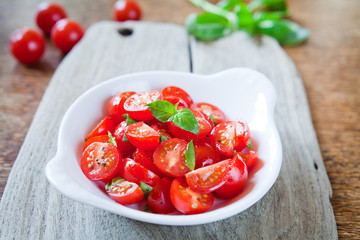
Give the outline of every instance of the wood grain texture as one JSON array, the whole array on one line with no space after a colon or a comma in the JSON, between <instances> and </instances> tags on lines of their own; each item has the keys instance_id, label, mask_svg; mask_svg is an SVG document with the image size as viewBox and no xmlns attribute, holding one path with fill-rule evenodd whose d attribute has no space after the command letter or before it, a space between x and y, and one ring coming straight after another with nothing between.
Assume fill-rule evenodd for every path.
<instances>
[{"instance_id":1,"label":"wood grain texture","mask_svg":"<svg viewBox=\"0 0 360 240\"><path fill-rule=\"evenodd\" d=\"M91 27L83 40L64 60L58 68L45 93L9 178L0 206L0 238L31 239L117 239L119 232L129 239L236 239L240 238L249 239L270 238L294 239L300 235L305 238L337 239L335 223L329 199L331 190L321 158L311 123L303 87L295 68L279 46L272 39L264 38L260 45L244 34L236 34L215 44L207 44L191 41L191 51L194 72L208 73L234 66L233 59L238 59L236 66L249 66L265 72L273 79L279 93L279 106L276 113L281 137L292 141L285 141L284 150L284 165L278 180L269 193L259 202L243 213L219 222L197 226L185 227L157 226L127 219L71 200L57 192L46 180L43 172L46 162L56 153L56 142L54 138L57 134L61 118L68 107L82 92L97 83L116 75L129 72L160 69L190 71L190 60L187 37L184 29L179 26L162 24L140 23L119 24L108 22L104 22ZM122 28L131 28L135 32L129 37L122 37L117 30ZM19 198L19 189L26 194L23 198ZM240 47L233 51L233 45L240 42ZM309 135L305 136L301 130L309 131ZM313 168L314 161L318 166L317 170ZM282 66L281 70L273 66ZM313 201L314 193L318 197ZM243 56L244 51L249 55ZM302 115L301 122L298 114ZM21 215L20 219L14 216Z\"/></svg>"}]
</instances>

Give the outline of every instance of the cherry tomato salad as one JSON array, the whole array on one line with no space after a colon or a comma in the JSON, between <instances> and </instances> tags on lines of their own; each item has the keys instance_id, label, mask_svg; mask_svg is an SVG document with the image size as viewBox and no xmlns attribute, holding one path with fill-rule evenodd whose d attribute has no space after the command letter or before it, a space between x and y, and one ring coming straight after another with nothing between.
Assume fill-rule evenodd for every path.
<instances>
[{"instance_id":1,"label":"cherry tomato salad","mask_svg":"<svg viewBox=\"0 0 360 240\"><path fill-rule=\"evenodd\" d=\"M205 212L212 207L215 197L223 199L235 197L243 191L248 179L248 172L257 160L257 152L252 149L250 133L248 126L245 122L236 120L232 121L228 120L222 110L211 104L203 102L195 103L186 91L176 86L168 86L161 90L155 90L147 92L122 92L112 97L107 104L108 113L86 137L80 162L81 169L86 177L91 180L103 182L107 193L113 200L120 204L126 205L146 202L144 211L162 214L172 213L176 210L184 214L197 214Z\"/></svg>"}]
</instances>

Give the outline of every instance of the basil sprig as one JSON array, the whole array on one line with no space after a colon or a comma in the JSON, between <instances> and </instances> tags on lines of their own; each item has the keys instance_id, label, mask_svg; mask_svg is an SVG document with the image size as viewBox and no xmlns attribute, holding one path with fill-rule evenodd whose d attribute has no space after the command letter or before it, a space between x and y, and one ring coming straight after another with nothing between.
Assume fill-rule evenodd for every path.
<instances>
[{"instance_id":1,"label":"basil sprig","mask_svg":"<svg viewBox=\"0 0 360 240\"><path fill-rule=\"evenodd\" d=\"M144 198L147 199L150 193L153 188L150 186L142 182L140 182L140 187L142 190L144 194Z\"/></svg>"},{"instance_id":2,"label":"basil sprig","mask_svg":"<svg viewBox=\"0 0 360 240\"><path fill-rule=\"evenodd\" d=\"M302 43L309 37L310 33L308 29L302 27L296 23L284 18L289 17L289 11L287 7L286 0L253 0L246 3L240 0L225 0L221 1L217 4L212 4L204 0L189 0L190 2L204 10L204 13L198 14L190 14L187 19L185 24L187 28L188 33L193 35L197 38L203 40L214 40L228 35L238 30L247 32L251 35L268 35L276 39L281 45L296 45Z\"/></svg>"},{"instance_id":3,"label":"basil sprig","mask_svg":"<svg viewBox=\"0 0 360 240\"><path fill-rule=\"evenodd\" d=\"M174 105L167 101L162 100L158 100L147 104L148 108L152 114L155 118L162 122L173 122L177 126L183 130L191 132L197 135L199 134L199 128L197 120L194 114L188 109L183 109L179 110L175 107L178 105Z\"/></svg>"},{"instance_id":4,"label":"basil sprig","mask_svg":"<svg viewBox=\"0 0 360 240\"><path fill-rule=\"evenodd\" d=\"M252 144L252 140L250 137L246 144L247 147L251 149L253 149Z\"/></svg>"},{"instance_id":5,"label":"basil sprig","mask_svg":"<svg viewBox=\"0 0 360 240\"><path fill-rule=\"evenodd\" d=\"M127 114L123 114L122 116L125 120L126 122L126 126L127 126L133 123L136 123L137 121L133 119Z\"/></svg>"},{"instance_id":6,"label":"basil sprig","mask_svg":"<svg viewBox=\"0 0 360 240\"><path fill-rule=\"evenodd\" d=\"M192 140L188 143L187 150L185 150L186 163L187 167L191 170L194 170L195 166L195 152L193 142L193 140Z\"/></svg>"},{"instance_id":7,"label":"basil sprig","mask_svg":"<svg viewBox=\"0 0 360 240\"><path fill-rule=\"evenodd\" d=\"M112 135L110 131L108 131L108 135L109 139L108 142L112 144L116 147L117 147L117 143L115 139Z\"/></svg>"}]
</instances>

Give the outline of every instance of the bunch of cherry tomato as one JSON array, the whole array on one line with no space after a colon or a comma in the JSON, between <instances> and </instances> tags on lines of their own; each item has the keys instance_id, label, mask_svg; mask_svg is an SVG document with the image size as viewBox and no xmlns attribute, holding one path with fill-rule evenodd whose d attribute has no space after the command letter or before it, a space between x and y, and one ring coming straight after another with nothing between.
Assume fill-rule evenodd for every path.
<instances>
[{"instance_id":1,"label":"bunch of cherry tomato","mask_svg":"<svg viewBox=\"0 0 360 240\"><path fill-rule=\"evenodd\" d=\"M52 41L56 47L66 54L71 50L76 43L80 41L84 34L84 29L78 22L68 19L64 7L56 3L47 2L43 2L38 5L35 19L37 25L45 36L50 36ZM44 54L46 45L45 40L42 34L36 30L28 27L15 30L10 36L9 45L10 53L20 62L26 64L32 64L38 62ZM139 20L141 16L141 11L139 6L135 1L129 0L118 0L114 6L114 18L116 21Z\"/></svg>"},{"instance_id":2,"label":"bunch of cherry tomato","mask_svg":"<svg viewBox=\"0 0 360 240\"><path fill-rule=\"evenodd\" d=\"M123 92L112 97L108 103L108 114L98 124L85 139L80 165L83 172L89 180L104 182L105 190L114 201L124 205L140 203L146 198L146 209L154 213L166 214L177 210L185 214L196 214L205 212L214 204L214 195L223 198L231 198L237 196L245 187L248 177L248 171L255 163L257 159L257 153L252 149L249 128L245 122L227 120L225 114L217 107L208 103L194 103L189 94L179 87L169 86L160 91L140 92ZM195 124L190 123L195 118ZM199 130L194 134L193 129Z\"/></svg>"}]
</instances>

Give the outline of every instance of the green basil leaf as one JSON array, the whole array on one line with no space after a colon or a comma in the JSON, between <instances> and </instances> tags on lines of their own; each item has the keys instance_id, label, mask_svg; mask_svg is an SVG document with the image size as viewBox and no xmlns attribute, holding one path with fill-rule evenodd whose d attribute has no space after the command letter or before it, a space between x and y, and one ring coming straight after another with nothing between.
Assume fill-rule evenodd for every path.
<instances>
[{"instance_id":1,"label":"green basil leaf","mask_svg":"<svg viewBox=\"0 0 360 240\"><path fill-rule=\"evenodd\" d=\"M108 131L108 135L109 139L108 142L112 144L116 147L117 147L117 143L115 139L112 135L110 131Z\"/></svg>"},{"instance_id":2,"label":"green basil leaf","mask_svg":"<svg viewBox=\"0 0 360 240\"><path fill-rule=\"evenodd\" d=\"M234 9L238 4L243 2L243 0L221 0L223 1L219 1L216 5L221 8L225 10L230 10L230 11Z\"/></svg>"},{"instance_id":3,"label":"green basil leaf","mask_svg":"<svg viewBox=\"0 0 360 240\"><path fill-rule=\"evenodd\" d=\"M251 149L253 149L252 144L251 145L252 140L250 137L246 144L247 147Z\"/></svg>"},{"instance_id":4,"label":"green basil leaf","mask_svg":"<svg viewBox=\"0 0 360 240\"><path fill-rule=\"evenodd\" d=\"M260 21L269 20L279 20L283 18L288 16L290 12L286 11L268 12L262 11L258 11L253 14L253 16L254 20L258 22Z\"/></svg>"},{"instance_id":5,"label":"green basil leaf","mask_svg":"<svg viewBox=\"0 0 360 240\"><path fill-rule=\"evenodd\" d=\"M241 30L242 30L250 34L251 35L255 34L256 28L256 23L251 12L248 8L246 4L240 3L242 4L238 4L237 7L236 13L238 17L238 29Z\"/></svg>"},{"instance_id":6,"label":"green basil leaf","mask_svg":"<svg viewBox=\"0 0 360 240\"><path fill-rule=\"evenodd\" d=\"M140 187L142 190L144 194L144 198L147 199L150 193L153 188L150 186L142 182L140 182Z\"/></svg>"},{"instance_id":7,"label":"green basil leaf","mask_svg":"<svg viewBox=\"0 0 360 240\"><path fill-rule=\"evenodd\" d=\"M214 125L215 126L216 126L216 122L212 115L213 114L208 114L209 117L212 121Z\"/></svg>"},{"instance_id":8,"label":"green basil leaf","mask_svg":"<svg viewBox=\"0 0 360 240\"><path fill-rule=\"evenodd\" d=\"M125 133L122 140L124 142L130 142L127 137Z\"/></svg>"},{"instance_id":9,"label":"green basil leaf","mask_svg":"<svg viewBox=\"0 0 360 240\"><path fill-rule=\"evenodd\" d=\"M112 187L121 182L125 180L119 177L115 177L117 178L113 178L111 182L108 182L105 186L106 191L107 191Z\"/></svg>"},{"instance_id":10,"label":"green basil leaf","mask_svg":"<svg viewBox=\"0 0 360 240\"><path fill-rule=\"evenodd\" d=\"M226 18L215 14L209 13L204 13L199 15L195 14L190 14L187 18L185 23L188 33L193 35L197 38L203 40L208 40L208 41L217 39L231 34L233 31L229 22Z\"/></svg>"},{"instance_id":11,"label":"green basil leaf","mask_svg":"<svg viewBox=\"0 0 360 240\"><path fill-rule=\"evenodd\" d=\"M191 170L194 170L195 166L195 152L194 148L193 141L192 139L188 144L187 149L185 152L186 159L186 163L187 167Z\"/></svg>"},{"instance_id":12,"label":"green basil leaf","mask_svg":"<svg viewBox=\"0 0 360 240\"><path fill-rule=\"evenodd\" d=\"M168 122L170 117L176 113L177 111L174 105L167 101L159 100L147 104L148 108L152 114L155 118L162 122Z\"/></svg>"},{"instance_id":13,"label":"green basil leaf","mask_svg":"<svg viewBox=\"0 0 360 240\"><path fill-rule=\"evenodd\" d=\"M258 23L258 28L262 34L265 34L273 37L282 45L296 45L301 43L309 37L310 33L308 29L302 27L294 22L287 20L265 20Z\"/></svg>"},{"instance_id":14,"label":"green basil leaf","mask_svg":"<svg viewBox=\"0 0 360 240\"><path fill-rule=\"evenodd\" d=\"M133 123L136 123L137 121L133 119L127 114L124 114L122 115L125 120L126 120L126 124L127 126Z\"/></svg>"},{"instance_id":15,"label":"green basil leaf","mask_svg":"<svg viewBox=\"0 0 360 240\"><path fill-rule=\"evenodd\" d=\"M192 132L193 133L197 135L199 134L199 129L198 122L195 116L191 111L190 109L183 109L181 110L172 116L171 116L170 120L177 126L186 131Z\"/></svg>"},{"instance_id":16,"label":"green basil leaf","mask_svg":"<svg viewBox=\"0 0 360 240\"><path fill-rule=\"evenodd\" d=\"M162 135L160 135L160 142L163 142L169 139L169 138Z\"/></svg>"},{"instance_id":17,"label":"green basil leaf","mask_svg":"<svg viewBox=\"0 0 360 240\"><path fill-rule=\"evenodd\" d=\"M250 10L253 11L258 10L256 9L261 9L265 8L270 11L288 11L287 5L285 0L253 0L252 2L248 4Z\"/></svg>"}]
</instances>

